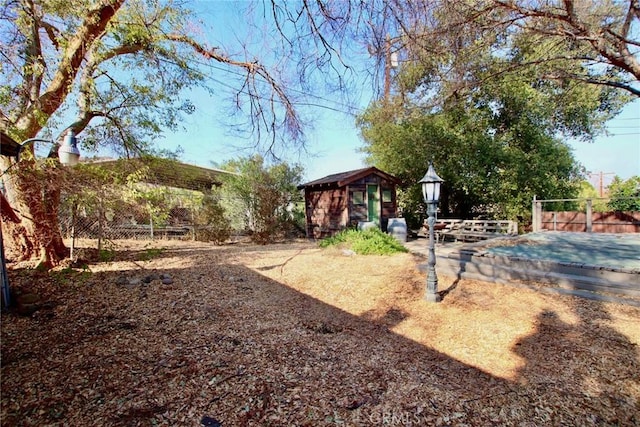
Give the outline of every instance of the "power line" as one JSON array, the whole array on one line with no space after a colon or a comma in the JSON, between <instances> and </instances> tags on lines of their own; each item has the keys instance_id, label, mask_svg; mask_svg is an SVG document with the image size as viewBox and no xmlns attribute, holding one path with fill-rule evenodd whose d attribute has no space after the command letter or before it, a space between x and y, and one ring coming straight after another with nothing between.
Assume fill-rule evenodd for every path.
<instances>
[{"instance_id":1,"label":"power line","mask_svg":"<svg viewBox=\"0 0 640 427\"><path fill-rule=\"evenodd\" d=\"M280 86L288 92L294 93L319 100L337 106L337 107L316 103L308 102L300 102L292 101L292 105L316 107L348 115L352 115L356 112L363 112L362 108L346 104L307 92L289 87L285 85ZM228 73L242 78L246 78L245 74L227 67L227 68L208 62L194 60L192 62L201 66L212 69ZM205 79L209 80L227 88L238 91L238 88L215 78L208 74L204 74ZM637 131L630 133L617 133L611 134L608 136L625 136L640 135ZM637 126L613 126L608 129L635 129ZM615 119L611 120L622 121L633 120L640 121L640 118L623 118ZM255 81L261 84L267 84L267 82L260 80ZM257 96L258 98L263 99L263 97Z\"/></svg>"},{"instance_id":2,"label":"power line","mask_svg":"<svg viewBox=\"0 0 640 427\"><path fill-rule=\"evenodd\" d=\"M310 93L282 85L282 86L286 91L309 97L335 105L345 109L319 104L307 104L310 106L315 106L346 114L352 114L351 111L361 111L363 110L359 107L342 103ZM242 78L246 77L244 73L206 62L198 61L193 62L205 67L235 75ZM237 88L212 77L207 74L205 78L230 89L237 90ZM308 105L302 102L291 102L295 105ZM265 82L260 80L256 80L262 84L268 84Z\"/></svg>"}]
</instances>

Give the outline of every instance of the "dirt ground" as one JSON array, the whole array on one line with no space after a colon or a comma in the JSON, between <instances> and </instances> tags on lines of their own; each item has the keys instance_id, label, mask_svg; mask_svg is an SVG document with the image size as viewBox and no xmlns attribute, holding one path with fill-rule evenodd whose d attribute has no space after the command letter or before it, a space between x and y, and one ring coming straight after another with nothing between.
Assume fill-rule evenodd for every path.
<instances>
[{"instance_id":1,"label":"dirt ground","mask_svg":"<svg viewBox=\"0 0 640 427\"><path fill-rule=\"evenodd\" d=\"M376 256L350 255L338 249L320 249L313 242L299 242L262 246L241 243L219 247L203 243L158 241L154 242L119 242L113 261L88 263L85 267L45 273L17 267L9 271L12 288L24 304L1 317L1 425L130 426L195 426L444 425L467 426L502 425L532 426L549 425L640 426L640 309L495 284L439 277L443 301L437 304L423 301L425 277L416 268L423 261L414 255Z\"/></svg>"}]
</instances>

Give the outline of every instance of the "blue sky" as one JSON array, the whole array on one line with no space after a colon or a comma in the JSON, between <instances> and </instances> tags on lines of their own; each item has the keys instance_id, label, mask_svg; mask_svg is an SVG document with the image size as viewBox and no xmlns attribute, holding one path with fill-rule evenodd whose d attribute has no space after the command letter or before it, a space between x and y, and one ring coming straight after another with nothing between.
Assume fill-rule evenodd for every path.
<instances>
[{"instance_id":1,"label":"blue sky","mask_svg":"<svg viewBox=\"0 0 640 427\"><path fill-rule=\"evenodd\" d=\"M608 134L597 137L593 143L581 141L567 141L573 150L575 158L590 172L594 174L592 181L595 185L601 171L606 184L610 182L615 174L624 179L634 176L640 176L640 98L625 107L621 114L608 123ZM311 180L342 171L364 167L364 155L358 151L363 145L352 116L328 110L318 109L315 113L318 118L312 129L307 130L309 155L293 155L287 160L293 163L300 163L305 169L305 179ZM177 144L183 148L182 161L210 168L214 162L220 163L233 158L249 155L251 151L239 151L236 147L246 145L248 141L229 135L225 125L212 117L212 112L206 107L216 100L211 98L208 102L200 101L197 112L187 118L186 131L168 134L161 146L174 149ZM365 107L368 100L363 99L361 107ZM335 106L327 102L330 107Z\"/></svg>"},{"instance_id":2,"label":"blue sky","mask_svg":"<svg viewBox=\"0 0 640 427\"><path fill-rule=\"evenodd\" d=\"M306 113L316 118L313 127L306 129L308 144L308 154L294 154L284 160L302 165L305 169L305 180L312 180L331 174L364 166L364 155L358 151L362 143L352 115L335 111L344 111L348 109L342 102L325 97L313 102L324 105L329 108L306 109ZM191 96L197 107L197 111L186 119L184 126L186 130L167 134L160 146L172 149L179 145L183 148L182 161L208 167L237 157L249 155L252 151L239 151L238 147L247 146L247 140L229 134L229 127L225 124L227 104L220 101L220 93L213 97L203 92L193 92ZM606 182L610 182L614 173L624 179L640 174L640 98L625 107L622 113L608 124L608 135L602 135L592 143L580 141L568 141L576 158L586 169L594 174L595 184L601 171ZM202 34L210 45L223 47L231 51L241 52L240 46L245 42L248 48L263 53L268 41L260 33L248 34L243 9L248 3L240 1L198 0L189 5L196 10L204 27L212 27L213 31ZM361 98L354 101L354 107L361 110L367 106L372 97L370 87L363 87ZM215 72L213 78L224 80L225 74Z\"/></svg>"},{"instance_id":3,"label":"blue sky","mask_svg":"<svg viewBox=\"0 0 640 427\"><path fill-rule=\"evenodd\" d=\"M311 94L310 101L327 108L300 107L303 118L312 118L311 126L304 129L306 137L306 152L291 152L284 160L302 165L305 170L305 180L312 180L332 173L364 167L364 156L357 151L361 145L358 131L355 126L355 117L347 112L354 109L358 112L367 107L372 95L371 82L360 88L365 95L351 94L351 100L337 99L335 95ZM214 65L210 82L217 87L215 97L196 89L189 94L198 111L185 119L185 130L166 134L166 138L160 142L161 148L173 149L179 144L182 149L181 161L207 167L238 157L255 154L250 148L241 151L240 147L251 147L252 141L233 134L230 130L228 114L229 106L228 97L234 93L227 85L238 79L233 71L229 73ZM251 3L243 1L195 0L188 4L201 22L202 33L195 35L210 46L218 46L242 59L245 49L267 64L277 59L269 58L269 41L274 29L268 16L265 22L261 17L262 3L258 2L256 13L251 15L258 20L255 27L248 26L245 10ZM358 66L371 66L356 58L351 57L350 61L357 62ZM368 58L368 54L364 48L363 57ZM324 79L322 75L314 77ZM295 85L292 92L297 92Z\"/></svg>"},{"instance_id":4,"label":"blue sky","mask_svg":"<svg viewBox=\"0 0 640 427\"><path fill-rule=\"evenodd\" d=\"M570 145L573 149L575 158L590 172L597 177L602 171L603 179L608 184L613 178L614 174L623 179L627 179L632 176L640 176L640 99L636 99L633 103L627 105L621 113L607 124L608 134L599 137L592 143L570 141ZM591 182L595 183L598 179L592 177Z\"/></svg>"}]
</instances>

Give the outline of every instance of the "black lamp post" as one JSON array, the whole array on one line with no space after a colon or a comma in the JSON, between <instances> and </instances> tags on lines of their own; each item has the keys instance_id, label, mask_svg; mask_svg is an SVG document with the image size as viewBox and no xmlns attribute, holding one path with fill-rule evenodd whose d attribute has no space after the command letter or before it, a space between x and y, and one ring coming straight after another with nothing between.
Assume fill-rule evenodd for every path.
<instances>
[{"instance_id":1,"label":"black lamp post","mask_svg":"<svg viewBox=\"0 0 640 427\"><path fill-rule=\"evenodd\" d=\"M62 144L58 150L58 157L61 164L71 166L76 165L79 161L80 155L74 131L70 129L65 136ZM2 235L0 228L0 287L4 306L7 307L11 304L9 283L7 274ZM26 140L19 144L7 136L3 134L3 149L6 140L10 152L4 155L16 158L16 164L23 149L30 144L36 142L46 142L54 144L54 140L39 138L31 138ZM2 172L3 176L13 165L10 168Z\"/></svg>"},{"instance_id":2,"label":"black lamp post","mask_svg":"<svg viewBox=\"0 0 640 427\"><path fill-rule=\"evenodd\" d=\"M440 188L441 184L444 180L437 175L433 167L431 162L424 177L419 181L422 186L423 197L427 207L429 234L429 247L427 270L427 278L426 282L427 286L425 299L430 302L440 302L440 297L437 291L437 287L438 281L435 269L436 262L434 240L435 215L440 194Z\"/></svg>"}]
</instances>

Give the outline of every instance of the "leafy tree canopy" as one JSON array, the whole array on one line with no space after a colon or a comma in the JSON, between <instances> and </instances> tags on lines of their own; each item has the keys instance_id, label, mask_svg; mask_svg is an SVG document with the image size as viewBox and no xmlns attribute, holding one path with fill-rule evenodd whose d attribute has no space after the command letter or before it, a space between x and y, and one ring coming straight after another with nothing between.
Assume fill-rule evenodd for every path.
<instances>
[{"instance_id":1,"label":"leafy tree canopy","mask_svg":"<svg viewBox=\"0 0 640 427\"><path fill-rule=\"evenodd\" d=\"M379 30L391 35L388 48L397 53L401 64L408 63L418 67L403 78L405 84L421 87L421 96L426 96L434 104L470 91L498 77L508 74L534 73L539 80L546 83L563 84L574 81L623 90L631 95L639 96L640 64L637 56L640 46L640 6L636 0L618 1L611 0L589 1L538 0L526 1L503 0L473 1L442 0L434 2L410 2L389 5L385 12L385 25ZM503 67L494 67L493 59L484 55L487 51L510 62Z\"/></svg>"},{"instance_id":2,"label":"leafy tree canopy","mask_svg":"<svg viewBox=\"0 0 640 427\"><path fill-rule=\"evenodd\" d=\"M205 75L213 69L201 66L205 61L219 64L218 72L232 72L236 92L229 109L237 108L248 116L250 126L273 133L280 129L291 139L298 140L303 132L300 118L293 104L293 95L285 87L276 65L271 69L256 59L226 52L220 47L208 45L196 36L204 31L191 12L178 1L102 0L93 2L67 1L9 1L1 10L2 35L0 45L3 55L2 73L4 78L0 90L0 104L4 113L0 121L0 129L20 141L42 132L55 135L62 128L72 128L77 134L84 132L82 141L88 149L109 145L128 155L151 151L153 142L164 130L178 128L182 114L191 113L195 107L184 95L185 89L195 86L210 86ZM74 117L73 123L68 123L68 116Z\"/></svg>"},{"instance_id":3,"label":"leafy tree canopy","mask_svg":"<svg viewBox=\"0 0 640 427\"><path fill-rule=\"evenodd\" d=\"M250 157L233 160L222 165L222 169L233 173L222 177L223 185L217 190L221 196L221 204L225 208L234 228L247 230L251 232L254 240L260 243L266 243L279 237L294 225L294 211L302 200L302 196L297 187L301 182L303 171L302 167L298 165L291 166L284 162L268 164L260 154Z\"/></svg>"},{"instance_id":4,"label":"leafy tree canopy","mask_svg":"<svg viewBox=\"0 0 640 427\"><path fill-rule=\"evenodd\" d=\"M359 123L371 163L403 179L408 188L402 193L400 203L410 212L420 212L421 203L417 183L432 159L445 182L441 206L443 214L466 217L485 215L524 219L529 217L531 197L570 198L577 196L581 171L563 137L589 139L602 131L604 123L615 115L636 93L625 85L633 83L640 75L634 74L635 57L616 61L597 45L583 40L577 33L581 25L592 24L585 11L608 14L614 23L608 29L628 35L632 34L623 22L637 22L637 4L630 2L629 10L615 6L603 9L587 1L575 11L571 3L529 2L526 10L513 2L495 1L478 3L443 1L431 6L412 4L402 11L391 8L388 28L395 28L400 35L389 40L388 49L395 50L400 58L393 82L394 91L360 116ZM614 45L622 55L637 44L632 39ZM584 29L594 36L610 36L591 32L594 27ZM562 24L562 15L568 23Z\"/></svg>"},{"instance_id":5,"label":"leafy tree canopy","mask_svg":"<svg viewBox=\"0 0 640 427\"><path fill-rule=\"evenodd\" d=\"M519 76L507 75L495 79L476 89L469 95L450 99L438 109L423 108L417 99L398 95L390 102L383 101L374 105L360 117L360 124L370 162L404 180L406 186L414 185L424 173L429 162L433 160L440 175L446 180L441 208L444 214L467 217L483 214L513 218L528 218L532 196L547 198L575 197L580 170L568 146L561 141L562 135L589 137L612 113L610 107L600 103L601 95L609 90L570 81L564 88L538 81L534 76L523 73ZM420 206L419 192L416 185L407 198L414 201L402 200L411 209ZM495 63L504 62L504 58L492 58Z\"/></svg>"},{"instance_id":6,"label":"leafy tree canopy","mask_svg":"<svg viewBox=\"0 0 640 427\"><path fill-rule=\"evenodd\" d=\"M622 180L616 176L613 181L608 187L610 200L608 204L610 209L616 211L640 211L640 176L634 176L626 180Z\"/></svg>"},{"instance_id":7,"label":"leafy tree canopy","mask_svg":"<svg viewBox=\"0 0 640 427\"><path fill-rule=\"evenodd\" d=\"M576 207L567 207L566 210L578 210L586 212L587 206L586 200L588 199L592 200L592 210L595 212L605 212L609 210L606 201L600 198L598 192L594 186L587 180L583 180L580 184L580 188L578 196L579 199L583 199L578 202Z\"/></svg>"},{"instance_id":8,"label":"leafy tree canopy","mask_svg":"<svg viewBox=\"0 0 640 427\"><path fill-rule=\"evenodd\" d=\"M575 184L579 171L569 148L558 140L543 133L532 127L523 129L527 134L507 130L499 133L489 132L486 126L486 118L477 110L458 110L410 118L398 124L384 120L376 123L371 110L362 117L363 135L368 144L366 148L371 163L402 179L405 189L400 197L402 206L409 217L416 211L420 214L422 205L420 189L416 184L425 172L429 161L433 161L439 174L445 181L442 189L440 206L444 216L469 217L484 215L517 219L527 217L533 195L546 198L569 197L574 195Z\"/></svg>"}]
</instances>

